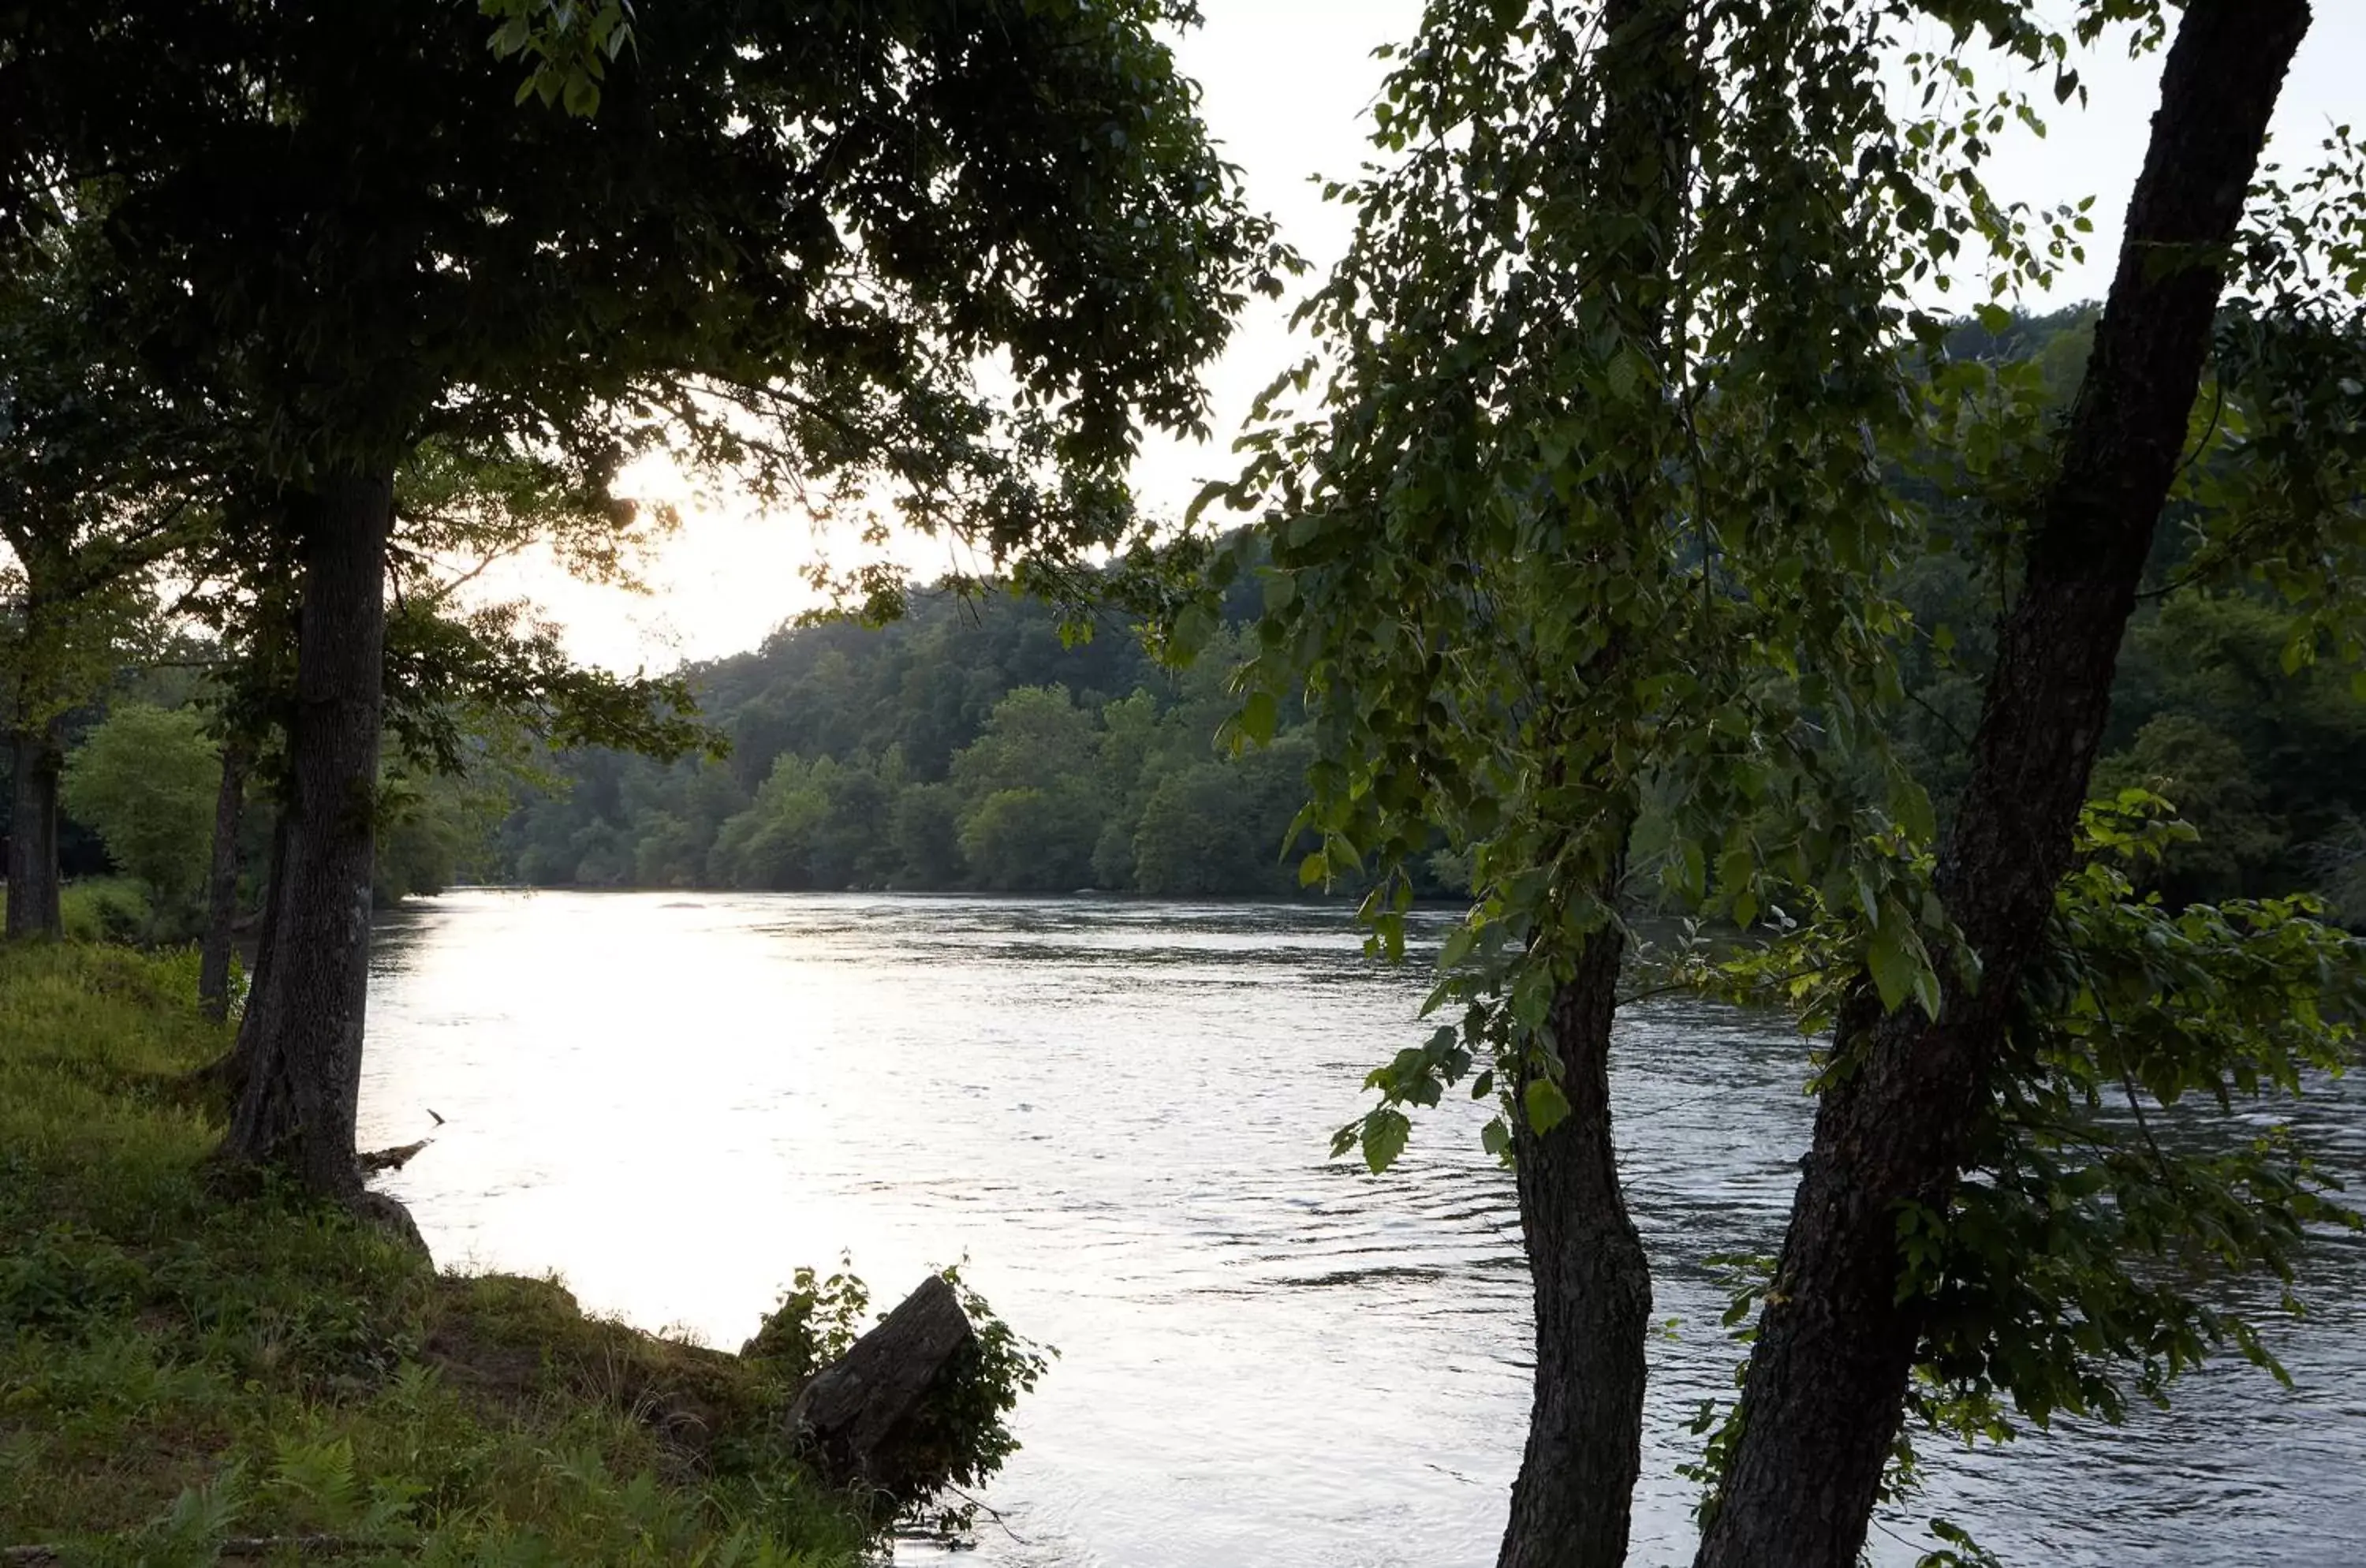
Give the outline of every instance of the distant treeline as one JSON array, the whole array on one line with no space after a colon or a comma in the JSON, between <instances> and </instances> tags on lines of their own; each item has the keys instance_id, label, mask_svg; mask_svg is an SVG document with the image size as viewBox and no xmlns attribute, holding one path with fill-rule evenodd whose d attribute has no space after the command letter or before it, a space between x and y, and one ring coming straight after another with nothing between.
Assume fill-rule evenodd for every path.
<instances>
[{"instance_id":1,"label":"distant treeline","mask_svg":"<svg viewBox=\"0 0 2366 1568\"><path fill-rule=\"evenodd\" d=\"M1297 855L1284 853L1312 747L1286 724L1270 745L1234 755L1217 746L1217 730L1234 705L1224 689L1238 628L1226 627L1188 672L1163 669L1130 628L1104 626L1087 642L1065 643L1055 614L1034 601L993 593L981 599L918 594L907 618L878 630L832 624L782 631L754 652L703 666L694 674L705 717L730 739L729 757L666 765L608 750L555 758L561 792L525 795L499 833L498 865L515 881L544 886L798 889L862 887L1239 895L1298 893Z\"/></svg>"}]
</instances>

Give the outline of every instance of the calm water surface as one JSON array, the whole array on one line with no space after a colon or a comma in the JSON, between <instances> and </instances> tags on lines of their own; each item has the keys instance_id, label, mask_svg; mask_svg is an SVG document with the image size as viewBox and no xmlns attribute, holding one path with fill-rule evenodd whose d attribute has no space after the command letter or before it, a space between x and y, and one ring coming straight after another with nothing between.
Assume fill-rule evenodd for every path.
<instances>
[{"instance_id":1,"label":"calm water surface","mask_svg":"<svg viewBox=\"0 0 2366 1568\"><path fill-rule=\"evenodd\" d=\"M975 1562L1047 1568L1491 1564L1525 1428L1528 1306L1510 1180L1477 1150L1478 1110L1457 1102L1419 1121L1410 1155L1384 1179L1325 1160L1327 1132L1357 1111L1361 1073L1414 1037L1418 976L1371 967L1340 912L1291 907L820 896L458 893L389 917L375 957L364 1140L402 1142L448 1122L396 1185L445 1263L562 1274L586 1305L736 1348L798 1265L851 1253L884 1306L934 1265L969 1256L973 1280L1021 1332L1057 1346L1062 1359L1017 1418L1025 1445L989 1495L1009 1529L983 1525ZM2015 1564L2328 1564L2366 1562L2366 1249L2340 1240L2314 1259L2311 1318L2275 1328L2297 1391L2235 1365L2191 1380L2172 1414L1981 1454L1934 1453L1926 1495L1876 1529L1876 1562L1910 1562L1929 1515L1955 1517ZM1654 1262L1658 1341L1634 1561L1647 1565L1689 1559L1686 1416L1731 1383L1711 1255L1774 1249L1810 1122L1800 1043L1778 1023L1706 1005L1664 1002L1623 1018L1616 1086L1627 1181ZM2308 1106L2348 1172L2366 1171L2366 1098L2355 1087Z\"/></svg>"}]
</instances>

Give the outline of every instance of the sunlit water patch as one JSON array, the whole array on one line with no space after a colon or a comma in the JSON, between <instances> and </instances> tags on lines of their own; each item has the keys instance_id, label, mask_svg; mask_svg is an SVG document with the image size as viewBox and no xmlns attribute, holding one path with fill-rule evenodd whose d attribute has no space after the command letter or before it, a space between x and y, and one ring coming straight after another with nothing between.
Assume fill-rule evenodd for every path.
<instances>
[{"instance_id":1,"label":"sunlit water patch","mask_svg":"<svg viewBox=\"0 0 2366 1568\"><path fill-rule=\"evenodd\" d=\"M562 1274L586 1305L736 1348L797 1265L851 1253L884 1304L936 1264L969 1257L971 1278L1022 1332L1057 1346L1061 1359L1017 1418L1025 1447L993 1488L974 1562L1042 1568L1204 1568L1213 1564L1448 1568L1492 1563L1526 1422L1528 1307L1510 1180L1478 1151L1479 1108L1456 1100L1419 1120L1410 1155L1383 1179L1323 1157L1369 1066L1417 1036L1418 975L1371 965L1340 911L1284 906L904 897L459 893L388 917L375 959L364 1137L437 1140L395 1183L445 1263ZM2314 1260L2315 1316L2274 1334L2297 1391L2234 1365L2192 1379L2171 1414L1979 1455L1936 1454L1926 1495L1876 1529L1876 1562L1910 1562L1921 1518L1944 1513L2016 1563L2334 1564L2360 1562L2366 1514L2366 1251L2334 1243ZM1729 1389L1737 1351L1717 1325L1724 1302L1707 1258L1775 1247L1810 1125L1802 1043L1779 1023L1700 1004L1660 1002L1623 1020L1615 1084L1629 1195L1654 1262L1657 1340L1635 1562L1688 1560L1692 1410ZM2366 1104L2353 1089L2308 1108L2350 1171L2366 1170Z\"/></svg>"}]
</instances>

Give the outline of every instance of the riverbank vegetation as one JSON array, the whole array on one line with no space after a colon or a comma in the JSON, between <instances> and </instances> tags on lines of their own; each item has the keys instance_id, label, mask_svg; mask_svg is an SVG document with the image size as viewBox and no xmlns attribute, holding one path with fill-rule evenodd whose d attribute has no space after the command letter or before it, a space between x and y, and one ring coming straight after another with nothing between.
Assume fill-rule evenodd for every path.
<instances>
[{"instance_id":1,"label":"riverbank vegetation","mask_svg":"<svg viewBox=\"0 0 2366 1568\"><path fill-rule=\"evenodd\" d=\"M757 651L684 671L705 719L729 739L729 756L663 763L614 752L578 752L551 760L555 789L527 787L497 838L501 878L533 886L968 889L1064 892L1091 888L1171 895L1298 893L1297 857L1286 855L1312 750L1286 731L1267 747L1232 752L1217 738L1236 705L1227 687L1238 637L1222 631L1203 659L1178 671L1153 659L1138 625L1113 619L1085 642L1063 637L1057 611L997 589L980 598L915 594L907 615L883 628L843 623L785 629Z\"/></svg>"},{"instance_id":2,"label":"riverbank vegetation","mask_svg":"<svg viewBox=\"0 0 2366 1568\"><path fill-rule=\"evenodd\" d=\"M805 1474L779 1419L791 1385L777 1369L585 1315L554 1280L443 1274L389 1234L273 1184L236 1198L219 1191L206 1165L222 1123L188 1081L229 1040L194 1007L194 955L70 943L0 948L0 1546L60 1545L64 1563L208 1563L229 1540L281 1542L243 1555L287 1562L528 1562L856 1564L874 1522Z\"/></svg>"}]
</instances>

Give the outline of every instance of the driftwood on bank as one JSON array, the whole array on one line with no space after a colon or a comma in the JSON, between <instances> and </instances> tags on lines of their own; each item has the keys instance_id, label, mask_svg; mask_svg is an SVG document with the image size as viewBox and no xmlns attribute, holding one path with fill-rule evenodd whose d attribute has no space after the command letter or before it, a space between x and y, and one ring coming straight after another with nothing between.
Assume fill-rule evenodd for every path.
<instances>
[{"instance_id":1,"label":"driftwood on bank","mask_svg":"<svg viewBox=\"0 0 2366 1568\"><path fill-rule=\"evenodd\" d=\"M932 1410L933 1398L976 1344L975 1336L950 1282L933 1274L879 1324L856 1340L842 1358L813 1377L794 1398L786 1418L790 1431L807 1446L817 1468L834 1484L874 1490L901 1506L936 1491L946 1480L944 1453Z\"/></svg>"}]
</instances>

